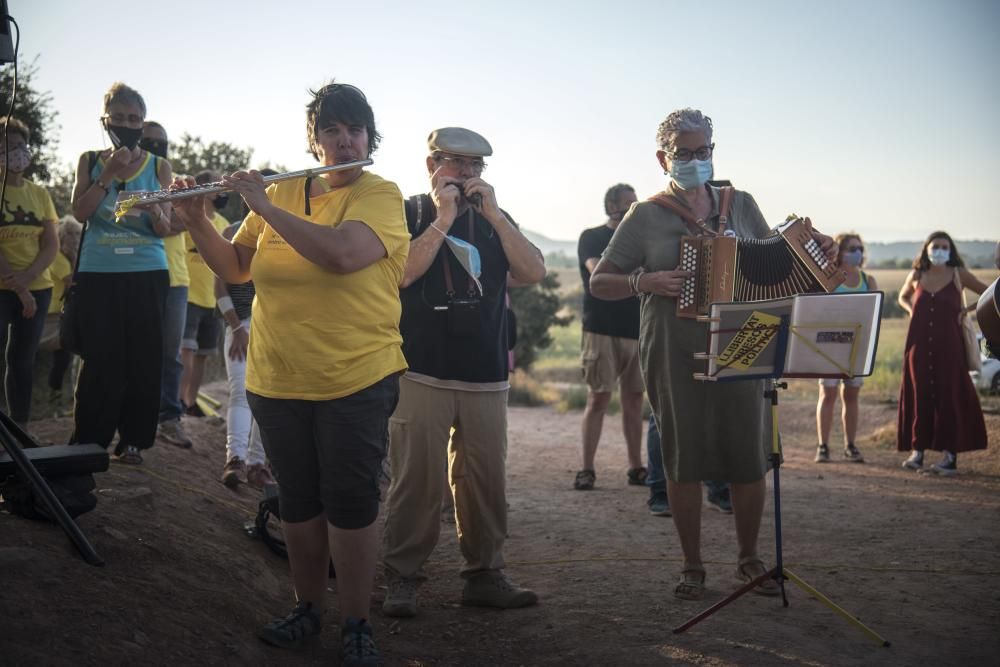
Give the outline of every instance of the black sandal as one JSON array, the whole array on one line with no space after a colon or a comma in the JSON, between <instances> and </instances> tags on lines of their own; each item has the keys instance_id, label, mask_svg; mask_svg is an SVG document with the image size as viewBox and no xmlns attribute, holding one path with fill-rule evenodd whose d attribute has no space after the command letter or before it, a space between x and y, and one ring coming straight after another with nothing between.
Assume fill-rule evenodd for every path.
<instances>
[{"instance_id":1,"label":"black sandal","mask_svg":"<svg viewBox=\"0 0 1000 667\"><path fill-rule=\"evenodd\" d=\"M637 485L644 486L647 478L647 469L644 467L638 467L627 470L628 485Z\"/></svg>"},{"instance_id":2,"label":"black sandal","mask_svg":"<svg viewBox=\"0 0 1000 667\"><path fill-rule=\"evenodd\" d=\"M574 483L574 489L579 490L593 490L596 479L596 475L594 470L581 470L576 475Z\"/></svg>"},{"instance_id":3,"label":"black sandal","mask_svg":"<svg viewBox=\"0 0 1000 667\"><path fill-rule=\"evenodd\" d=\"M293 610L286 617L273 620L258 630L257 636L266 643L283 648L293 649L301 647L305 639L320 633L322 627L320 614L312 608L312 603L299 601Z\"/></svg>"}]
</instances>

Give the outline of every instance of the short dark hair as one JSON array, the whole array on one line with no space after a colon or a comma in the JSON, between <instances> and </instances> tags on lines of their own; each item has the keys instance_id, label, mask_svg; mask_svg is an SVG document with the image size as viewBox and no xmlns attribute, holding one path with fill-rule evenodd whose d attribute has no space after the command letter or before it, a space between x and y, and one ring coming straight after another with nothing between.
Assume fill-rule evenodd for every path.
<instances>
[{"instance_id":1,"label":"short dark hair","mask_svg":"<svg viewBox=\"0 0 1000 667\"><path fill-rule=\"evenodd\" d=\"M931 266L929 258L927 254L927 247L934 240L943 238L947 240L951 248L950 257L947 263L948 266L957 267L964 267L965 265L958 252L956 245L948 233L941 231L935 231L929 235L922 245L919 253L912 265L913 269L919 272L927 271Z\"/></svg>"},{"instance_id":2,"label":"short dark hair","mask_svg":"<svg viewBox=\"0 0 1000 667\"><path fill-rule=\"evenodd\" d=\"M107 114L111 105L116 103L127 104L136 104L141 110L144 119L147 112L146 105L143 98L136 90L121 82L115 82L107 92L104 97L104 112Z\"/></svg>"},{"instance_id":3,"label":"short dark hair","mask_svg":"<svg viewBox=\"0 0 1000 667\"><path fill-rule=\"evenodd\" d=\"M30 143L30 130L24 122L17 118L13 117L4 116L0 118L0 123L6 124L8 136L12 132L21 136L24 140L26 144Z\"/></svg>"},{"instance_id":4,"label":"short dark hair","mask_svg":"<svg viewBox=\"0 0 1000 667\"><path fill-rule=\"evenodd\" d=\"M617 204L619 197L625 192L629 192L636 193L633 187L624 183L620 183L609 188L605 195L604 202L605 213L609 215L611 214L611 206Z\"/></svg>"},{"instance_id":5,"label":"short dark hair","mask_svg":"<svg viewBox=\"0 0 1000 667\"><path fill-rule=\"evenodd\" d=\"M307 117L307 132L309 143L309 151L314 157L318 158L315 148L318 132L338 122L348 125L362 125L366 127L368 135L368 152L370 156L376 150L382 137L376 130L373 111L362 91L353 85L336 83L332 81L317 90L310 90L313 99L306 105Z\"/></svg>"}]
</instances>

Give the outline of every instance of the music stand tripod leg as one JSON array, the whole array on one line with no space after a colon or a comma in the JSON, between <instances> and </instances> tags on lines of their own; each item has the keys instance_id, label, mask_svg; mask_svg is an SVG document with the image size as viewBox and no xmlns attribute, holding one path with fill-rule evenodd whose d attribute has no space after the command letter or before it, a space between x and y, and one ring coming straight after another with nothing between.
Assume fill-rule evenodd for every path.
<instances>
[{"instance_id":1,"label":"music stand tripod leg","mask_svg":"<svg viewBox=\"0 0 1000 667\"><path fill-rule=\"evenodd\" d=\"M104 560L98 555L81 530L56 497L47 483L21 449L8 427L20 429L5 413L0 412L0 442L18 468L26 477L50 513L56 520L87 563L97 566L104 566Z\"/></svg>"},{"instance_id":2,"label":"music stand tripod leg","mask_svg":"<svg viewBox=\"0 0 1000 667\"><path fill-rule=\"evenodd\" d=\"M877 642L886 647L892 646L890 642L865 625L857 618L828 598L823 594L786 568L783 572L784 577L793 582L807 593L811 595Z\"/></svg>"}]
</instances>

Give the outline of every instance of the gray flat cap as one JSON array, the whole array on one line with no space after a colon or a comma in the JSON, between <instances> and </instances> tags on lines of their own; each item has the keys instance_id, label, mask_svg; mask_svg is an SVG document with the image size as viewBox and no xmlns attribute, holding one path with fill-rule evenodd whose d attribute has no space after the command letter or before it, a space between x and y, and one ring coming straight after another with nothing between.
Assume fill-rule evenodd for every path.
<instances>
[{"instance_id":1,"label":"gray flat cap","mask_svg":"<svg viewBox=\"0 0 1000 667\"><path fill-rule=\"evenodd\" d=\"M431 152L439 151L462 156L483 157L492 156L492 147L486 139L477 133L464 128L454 127L447 127L432 131L428 138L428 147Z\"/></svg>"}]
</instances>

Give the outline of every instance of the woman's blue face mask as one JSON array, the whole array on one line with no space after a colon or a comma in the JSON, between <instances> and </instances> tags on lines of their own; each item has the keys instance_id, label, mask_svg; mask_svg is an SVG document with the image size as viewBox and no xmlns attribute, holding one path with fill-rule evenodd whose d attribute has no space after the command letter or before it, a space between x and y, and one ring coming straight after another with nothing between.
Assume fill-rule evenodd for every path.
<instances>
[{"instance_id":1,"label":"woman's blue face mask","mask_svg":"<svg viewBox=\"0 0 1000 667\"><path fill-rule=\"evenodd\" d=\"M950 249L942 248L932 248L927 255L932 265L942 265L947 264L951 257L951 253Z\"/></svg>"},{"instance_id":2,"label":"woman's blue face mask","mask_svg":"<svg viewBox=\"0 0 1000 667\"><path fill-rule=\"evenodd\" d=\"M693 159L684 162L671 160L669 174L672 180L682 189L689 190L702 186L711 179L714 171L712 159L703 160Z\"/></svg>"},{"instance_id":3,"label":"woman's blue face mask","mask_svg":"<svg viewBox=\"0 0 1000 667\"><path fill-rule=\"evenodd\" d=\"M860 266L863 259L863 250L854 250L843 253L843 263L850 266Z\"/></svg>"}]
</instances>

